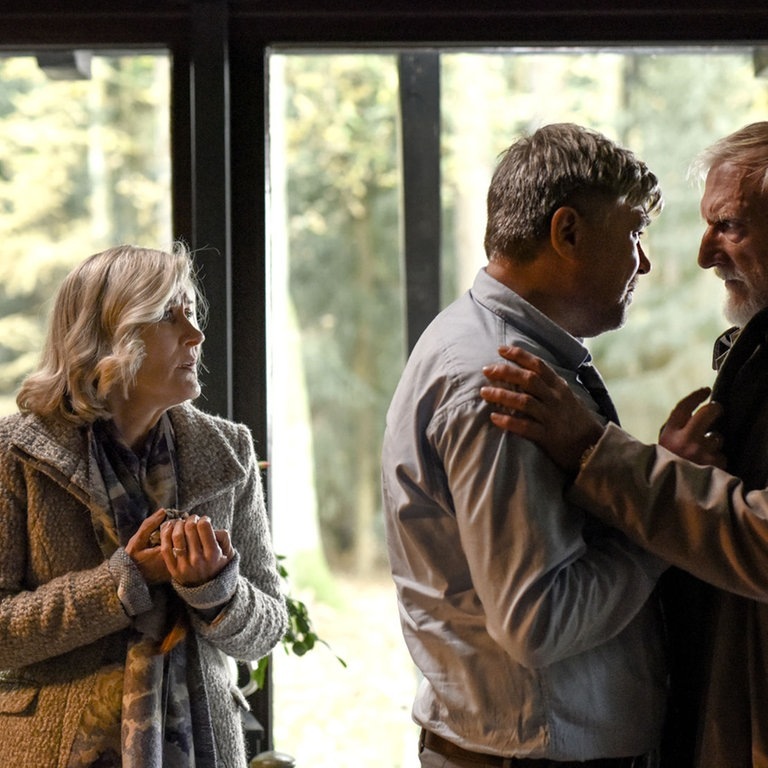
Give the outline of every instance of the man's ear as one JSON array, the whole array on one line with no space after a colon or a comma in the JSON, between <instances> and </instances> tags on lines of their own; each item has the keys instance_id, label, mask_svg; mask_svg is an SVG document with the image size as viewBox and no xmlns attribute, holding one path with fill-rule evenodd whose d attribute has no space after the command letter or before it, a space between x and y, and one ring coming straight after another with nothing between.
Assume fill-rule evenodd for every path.
<instances>
[{"instance_id":1,"label":"man's ear","mask_svg":"<svg viewBox=\"0 0 768 768\"><path fill-rule=\"evenodd\" d=\"M569 206L562 206L556 210L551 219L550 232L550 239L553 247L562 255L571 255L576 247L580 234L580 229L582 221L580 214L573 208Z\"/></svg>"}]
</instances>

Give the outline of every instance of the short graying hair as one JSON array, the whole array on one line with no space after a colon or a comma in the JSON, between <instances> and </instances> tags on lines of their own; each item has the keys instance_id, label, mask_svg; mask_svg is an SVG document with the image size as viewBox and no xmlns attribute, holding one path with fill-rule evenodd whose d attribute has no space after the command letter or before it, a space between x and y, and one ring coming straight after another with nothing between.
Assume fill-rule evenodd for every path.
<instances>
[{"instance_id":1,"label":"short graying hair","mask_svg":"<svg viewBox=\"0 0 768 768\"><path fill-rule=\"evenodd\" d=\"M728 163L744 169L746 177L754 181L762 193L768 192L768 122L762 121L750 124L720 139L697 156L691 167L691 174L703 180L711 168L724 163Z\"/></svg>"},{"instance_id":2,"label":"short graying hair","mask_svg":"<svg viewBox=\"0 0 768 768\"><path fill-rule=\"evenodd\" d=\"M523 261L532 258L536 247L548 233L552 215L559 207L582 200L618 200L634 207L641 206L649 217L659 213L663 206L663 196L656 176L630 151L621 147L598 132L570 123L546 125L513 143L502 155L492 178L487 197L488 218L485 239L485 249L489 259L498 256Z\"/></svg>"}]
</instances>

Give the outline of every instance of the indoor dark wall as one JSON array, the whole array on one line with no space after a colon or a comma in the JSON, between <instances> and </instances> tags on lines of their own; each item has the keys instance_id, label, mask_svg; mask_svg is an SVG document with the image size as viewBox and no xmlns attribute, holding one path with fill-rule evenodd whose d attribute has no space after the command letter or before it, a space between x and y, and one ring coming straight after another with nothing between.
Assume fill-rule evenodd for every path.
<instances>
[{"instance_id":1,"label":"indoor dark wall","mask_svg":"<svg viewBox=\"0 0 768 768\"><path fill-rule=\"evenodd\" d=\"M443 0L379 0L364 3L354 0L224 0L212 4L226 6L231 22L259 27L262 39L275 41L376 42L384 41L509 43L514 42L577 42L692 41L705 42L754 40L766 37L766 4L752 1L736 4L720 0L690 0L672 3L659 0L632 3L632 7L621 7L613 0L570 2L564 0L503 2ZM162 38L183 38L193 0L137 0L68 2L64 0L3 0L0 4L0 44L32 44L45 41L85 39L94 34L103 37L146 39L147 34Z\"/></svg>"}]
</instances>

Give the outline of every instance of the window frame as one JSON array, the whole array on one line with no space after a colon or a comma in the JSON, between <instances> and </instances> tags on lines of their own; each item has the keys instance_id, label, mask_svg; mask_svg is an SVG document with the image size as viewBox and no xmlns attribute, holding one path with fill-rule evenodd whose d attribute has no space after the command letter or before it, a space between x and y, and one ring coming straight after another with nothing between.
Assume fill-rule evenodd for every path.
<instances>
[{"instance_id":1,"label":"window frame","mask_svg":"<svg viewBox=\"0 0 768 768\"><path fill-rule=\"evenodd\" d=\"M207 334L203 409L246 423L252 430L258 451L265 451L268 437L266 355L266 150L267 56L270 48L295 44L337 47L397 48L404 57L422 55L406 49L483 48L522 46L605 46L754 44L757 51L768 45L768 14L763 3L752 0L733 9L727 0L689 0L675 5L649 0L618 9L613 0L556 0L544 8L535 0L508 4L485 0L469 5L459 0L424 0L418 4L397 0L372 0L363 7L353 0L335 0L320 7L312 0L171 0L159 4L125 0L118 6L93 0L39 0L31 10L24 0L1 0L0 5L0 55L6 52L70 48L167 48L172 58L171 127L173 232L199 251L203 285L213 308ZM406 172L406 198L416 201L405 209L406 257L413 294L409 300L409 346L434 308L420 287L433 281L435 264L418 255L434 251L440 237L439 212L433 212L434 194L439 195L439 170L432 155L423 155L425 164L410 182ZM255 714L265 728L264 749L272 749L270 686L252 698ZM426 216L430 227L409 231L414 216ZM410 121L405 103L404 126L417 132L422 125ZM423 82L423 95L434 97L434 83ZM411 170L416 158L406 154L406 163ZM427 138L421 148L433 152Z\"/></svg>"}]
</instances>

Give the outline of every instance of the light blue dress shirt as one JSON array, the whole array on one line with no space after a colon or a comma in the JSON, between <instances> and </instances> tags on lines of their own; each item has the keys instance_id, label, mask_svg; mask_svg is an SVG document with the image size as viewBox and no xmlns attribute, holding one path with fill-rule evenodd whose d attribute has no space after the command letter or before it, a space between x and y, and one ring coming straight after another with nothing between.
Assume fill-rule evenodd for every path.
<instances>
[{"instance_id":1,"label":"light blue dress shirt","mask_svg":"<svg viewBox=\"0 0 768 768\"><path fill-rule=\"evenodd\" d=\"M660 618L651 593L666 565L563 499L566 477L535 445L494 427L489 419L490 407L479 396L484 365L498 361L498 346L515 343L546 359L596 411L597 407L577 379L576 369L590 358L586 347L482 269L471 289L432 321L411 355L389 409L382 458L382 479L387 541L405 641L423 677L412 709L415 722L464 748L482 753L578 760L642 754L657 747L664 711L666 676Z\"/></svg>"}]
</instances>

